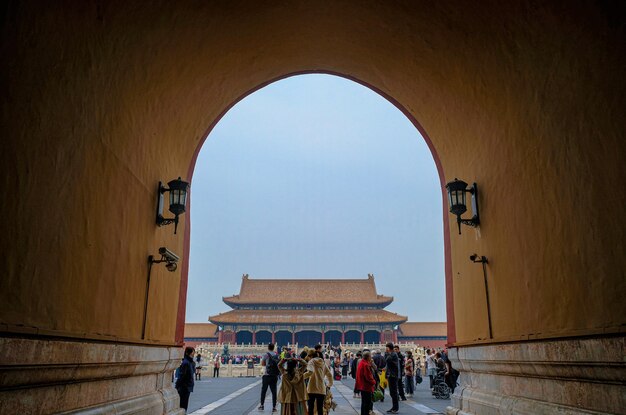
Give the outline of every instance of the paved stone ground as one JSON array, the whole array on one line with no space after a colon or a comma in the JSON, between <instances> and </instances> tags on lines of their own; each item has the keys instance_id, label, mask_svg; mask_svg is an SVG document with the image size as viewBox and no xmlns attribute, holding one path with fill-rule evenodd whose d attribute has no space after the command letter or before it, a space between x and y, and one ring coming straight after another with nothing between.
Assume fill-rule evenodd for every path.
<instances>
[{"instance_id":1,"label":"paved stone ground","mask_svg":"<svg viewBox=\"0 0 626 415\"><path fill-rule=\"evenodd\" d=\"M271 414L271 394L268 389L265 405L265 411L256 410L259 404L261 381L260 377L248 378L206 378L201 381L197 381L194 392L191 396L188 414L201 415L205 414L218 415L254 415ZM427 382L423 382L418 388L414 396L406 401L400 403L400 413L410 415L433 414L440 414L445 413L445 409L449 404L451 400L437 400L431 396ZM338 406L332 415L359 415L360 399L353 399L353 389L354 381L349 377L341 382L336 382L332 390L334 399ZM375 413L384 414L392 405L387 391L384 402L375 404ZM280 403L277 407L280 414Z\"/></svg>"}]
</instances>

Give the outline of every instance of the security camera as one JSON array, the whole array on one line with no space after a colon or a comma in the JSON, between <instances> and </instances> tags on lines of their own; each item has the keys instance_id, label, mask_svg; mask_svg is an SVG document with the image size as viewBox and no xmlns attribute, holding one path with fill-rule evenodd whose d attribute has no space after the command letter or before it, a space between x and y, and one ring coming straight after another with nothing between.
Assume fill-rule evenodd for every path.
<instances>
[{"instance_id":1,"label":"security camera","mask_svg":"<svg viewBox=\"0 0 626 415\"><path fill-rule=\"evenodd\" d=\"M179 261L180 257L176 254L169 250L165 247L161 247L160 249L159 247L159 253L168 263L176 263Z\"/></svg>"},{"instance_id":2,"label":"security camera","mask_svg":"<svg viewBox=\"0 0 626 415\"><path fill-rule=\"evenodd\" d=\"M170 272L174 272L177 268L177 264L181 258L178 255L169 250L165 247L159 248L159 253L161 256L161 258L157 260L151 255L147 259L152 267L152 264L165 263L166 269Z\"/></svg>"},{"instance_id":3,"label":"security camera","mask_svg":"<svg viewBox=\"0 0 626 415\"><path fill-rule=\"evenodd\" d=\"M488 262L487 258L484 256L480 256L476 254L472 254L469 258L472 262L477 263L487 264Z\"/></svg>"}]
</instances>

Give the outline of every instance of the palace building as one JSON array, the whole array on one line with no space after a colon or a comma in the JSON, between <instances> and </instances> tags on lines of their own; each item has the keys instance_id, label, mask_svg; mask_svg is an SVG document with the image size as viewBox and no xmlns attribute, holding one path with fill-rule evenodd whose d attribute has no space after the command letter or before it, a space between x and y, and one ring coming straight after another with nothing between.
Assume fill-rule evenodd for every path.
<instances>
[{"instance_id":1,"label":"palace building","mask_svg":"<svg viewBox=\"0 0 626 415\"><path fill-rule=\"evenodd\" d=\"M407 321L407 317L385 310L393 301L393 297L378 294L373 275L369 274L367 279L251 279L244 273L239 294L222 299L232 310L209 317L209 321L219 327L218 343L243 343L260 344L272 342L280 344L302 344L311 345L319 343L379 343L398 340L398 326Z\"/></svg>"}]
</instances>

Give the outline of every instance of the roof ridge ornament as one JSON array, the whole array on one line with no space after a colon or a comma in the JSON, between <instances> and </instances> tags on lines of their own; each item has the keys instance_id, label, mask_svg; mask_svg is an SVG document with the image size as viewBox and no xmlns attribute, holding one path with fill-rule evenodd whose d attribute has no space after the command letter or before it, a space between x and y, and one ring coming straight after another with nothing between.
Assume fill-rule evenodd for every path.
<instances>
[{"instance_id":1,"label":"roof ridge ornament","mask_svg":"<svg viewBox=\"0 0 626 415\"><path fill-rule=\"evenodd\" d=\"M368 273L368 279L373 280L374 278L374 274L372 273Z\"/></svg>"}]
</instances>

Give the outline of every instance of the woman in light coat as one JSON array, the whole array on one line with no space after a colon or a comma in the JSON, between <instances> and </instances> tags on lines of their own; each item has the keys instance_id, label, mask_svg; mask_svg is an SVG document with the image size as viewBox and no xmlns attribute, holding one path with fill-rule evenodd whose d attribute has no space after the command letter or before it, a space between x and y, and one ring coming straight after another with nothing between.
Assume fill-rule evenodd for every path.
<instances>
[{"instance_id":1,"label":"woman in light coat","mask_svg":"<svg viewBox=\"0 0 626 415\"><path fill-rule=\"evenodd\" d=\"M314 407L317 406L317 415L323 415L324 409L323 409L327 388L331 387L333 383L332 375L325 363L321 353L318 352L315 357L309 360L307 367L307 371L304 375L305 379L308 379L307 391L308 395L308 415L314 415L315 413ZM326 379L328 384L325 383L324 379Z\"/></svg>"},{"instance_id":2,"label":"woman in light coat","mask_svg":"<svg viewBox=\"0 0 626 415\"><path fill-rule=\"evenodd\" d=\"M306 411L307 392L304 380L304 374L307 368L306 363L303 359L292 358L288 359L283 359L279 362L278 366L282 376L281 385L278 396L278 400L281 404L281 415L305 415ZM287 369L284 368L285 361L287 364Z\"/></svg>"}]
</instances>

